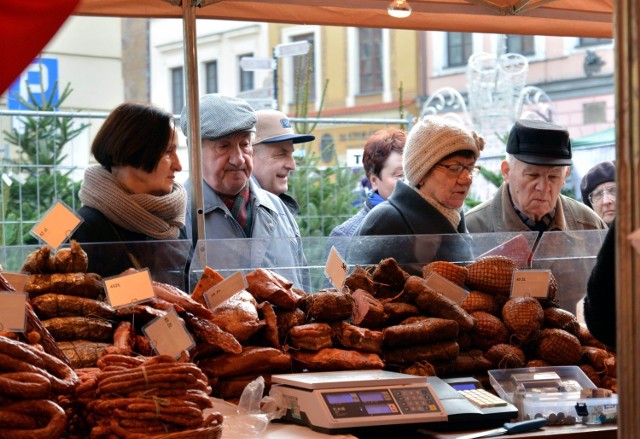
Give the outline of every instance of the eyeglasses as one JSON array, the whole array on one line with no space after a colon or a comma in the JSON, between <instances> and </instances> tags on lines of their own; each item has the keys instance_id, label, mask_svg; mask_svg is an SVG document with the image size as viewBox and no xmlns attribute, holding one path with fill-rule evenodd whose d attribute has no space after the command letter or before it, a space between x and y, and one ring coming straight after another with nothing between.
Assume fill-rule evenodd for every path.
<instances>
[{"instance_id":1,"label":"eyeglasses","mask_svg":"<svg viewBox=\"0 0 640 439\"><path fill-rule=\"evenodd\" d=\"M610 186L610 187L591 192L588 197L589 201L593 204L598 204L604 201L604 195L608 195L611 200L614 201L616 200L616 186Z\"/></svg>"},{"instance_id":2,"label":"eyeglasses","mask_svg":"<svg viewBox=\"0 0 640 439\"><path fill-rule=\"evenodd\" d=\"M438 164L434 166L445 168L450 175L457 177L461 175L464 170L467 170L471 179L478 176L480 172L481 168L478 166L473 165L469 166L464 166L460 164L452 164L448 165L442 164Z\"/></svg>"}]
</instances>

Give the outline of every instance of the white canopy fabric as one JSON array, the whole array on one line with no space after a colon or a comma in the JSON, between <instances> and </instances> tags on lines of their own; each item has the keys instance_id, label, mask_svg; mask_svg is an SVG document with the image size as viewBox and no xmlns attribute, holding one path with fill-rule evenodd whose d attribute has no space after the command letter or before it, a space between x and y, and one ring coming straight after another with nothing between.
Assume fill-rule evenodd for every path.
<instances>
[{"instance_id":1,"label":"white canopy fabric","mask_svg":"<svg viewBox=\"0 0 640 439\"><path fill-rule=\"evenodd\" d=\"M196 18L224 19L246 21L344 26L471 32L593 37L612 38L614 1L610 0L408 0L413 12L408 18L395 18L388 15L387 7L391 0L193 0L198 6L195 11ZM83 15L166 18L170 17L177 18L182 17L181 0L82 0L74 14Z\"/></svg>"}]
</instances>

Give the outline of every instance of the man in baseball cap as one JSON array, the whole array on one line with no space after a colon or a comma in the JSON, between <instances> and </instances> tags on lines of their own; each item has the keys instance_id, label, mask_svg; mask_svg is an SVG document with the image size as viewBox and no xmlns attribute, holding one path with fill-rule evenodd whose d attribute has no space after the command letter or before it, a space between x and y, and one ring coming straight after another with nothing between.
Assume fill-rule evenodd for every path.
<instances>
[{"instance_id":1,"label":"man in baseball cap","mask_svg":"<svg viewBox=\"0 0 640 439\"><path fill-rule=\"evenodd\" d=\"M561 194L561 190L569 173L572 162L571 142L568 131L557 125L545 121L535 120L518 120L509 133L506 150L506 159L500 165L504 181L494 197L469 211L465 216L469 231L477 233L486 232L575 230L594 229L603 229L607 227L601 218L582 203Z\"/></svg>"},{"instance_id":2,"label":"man in baseball cap","mask_svg":"<svg viewBox=\"0 0 640 439\"><path fill-rule=\"evenodd\" d=\"M295 215L299 210L299 206L296 200L286 193L288 189L288 178L291 172L297 168L293 155L294 151L294 144L309 142L314 140L315 136L308 134L296 134L287 115L280 111L269 109L264 109L256 112L257 121L256 128L256 137L254 141L254 167L252 176L255 182L262 188L278 196Z\"/></svg>"},{"instance_id":3,"label":"man in baseball cap","mask_svg":"<svg viewBox=\"0 0 640 439\"><path fill-rule=\"evenodd\" d=\"M254 167L252 142L255 136L256 115L250 105L243 99L217 94L208 94L200 97L200 126L202 146L203 202L206 239L255 238L300 238L300 233L296 220L287 207L277 196L259 187L250 177ZM300 240L278 239L268 239L266 245L252 253L252 265L267 268L290 267L303 267L307 265ZM300 288L308 288L308 278L301 270L288 269L280 273ZM189 136L189 124L187 106L181 113L181 127L184 134ZM191 206L187 210L187 235L191 236ZM189 205L193 202L189 193Z\"/></svg>"}]
</instances>

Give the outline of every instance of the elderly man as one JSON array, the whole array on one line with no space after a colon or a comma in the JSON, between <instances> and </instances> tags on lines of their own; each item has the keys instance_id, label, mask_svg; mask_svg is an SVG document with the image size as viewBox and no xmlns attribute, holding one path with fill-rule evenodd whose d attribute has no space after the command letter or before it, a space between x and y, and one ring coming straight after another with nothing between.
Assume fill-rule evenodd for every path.
<instances>
[{"instance_id":1,"label":"elderly man","mask_svg":"<svg viewBox=\"0 0 640 439\"><path fill-rule=\"evenodd\" d=\"M266 109L256 111L257 122L256 127L256 137L253 143L254 153L254 166L252 178L260 187L278 196L295 216L299 210L299 205L293 197L287 194L288 188L288 178L291 172L296 169L296 163L293 156L294 150L294 144L309 142L314 140L315 136L308 134L296 134L293 129L291 123L286 114L276 110Z\"/></svg>"},{"instance_id":2,"label":"elderly man","mask_svg":"<svg viewBox=\"0 0 640 439\"><path fill-rule=\"evenodd\" d=\"M507 144L507 158L501 165L504 182L494 197L469 211L465 216L468 230L473 233L488 232L578 230L608 228L603 220L584 204L560 194L573 161L568 131L558 126L544 121L530 120L521 120L516 122L510 132Z\"/></svg>"},{"instance_id":3,"label":"elderly man","mask_svg":"<svg viewBox=\"0 0 640 439\"><path fill-rule=\"evenodd\" d=\"M226 260L238 260L238 268L258 267L269 268L287 267L289 270L277 270L300 288L306 288L308 279L303 279L305 270L292 269L291 267L306 267L306 261L299 238L300 232L294 217L278 197L257 186L250 178L253 167L253 153L252 142L255 135L256 116L249 104L244 100L219 94L208 94L200 97L200 122L202 145L203 192L206 239L253 238L272 238L267 240L256 240L248 255L233 249L225 255ZM186 106L181 113L181 127L184 134L188 135L188 115ZM187 232L191 236L191 206L187 210ZM193 202L189 192L189 205Z\"/></svg>"}]
</instances>

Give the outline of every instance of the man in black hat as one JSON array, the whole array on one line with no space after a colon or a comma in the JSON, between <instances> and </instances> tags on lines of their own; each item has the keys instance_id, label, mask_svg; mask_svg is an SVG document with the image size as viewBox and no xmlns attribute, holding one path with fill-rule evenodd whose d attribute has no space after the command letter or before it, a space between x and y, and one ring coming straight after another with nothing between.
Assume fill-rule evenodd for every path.
<instances>
[{"instance_id":1,"label":"man in black hat","mask_svg":"<svg viewBox=\"0 0 640 439\"><path fill-rule=\"evenodd\" d=\"M471 210L464 216L468 229L471 233L492 232L537 231L603 229L608 227L595 212L579 202L561 194L572 160L571 144L568 131L559 126L544 121L532 120L521 120L516 122L510 132L506 148L507 156L501 165L504 182L494 197Z\"/></svg>"}]
</instances>

